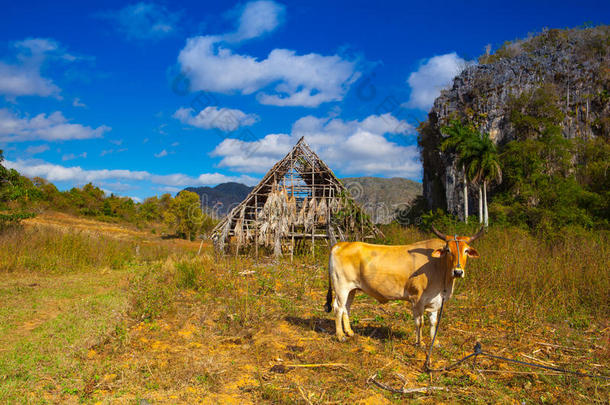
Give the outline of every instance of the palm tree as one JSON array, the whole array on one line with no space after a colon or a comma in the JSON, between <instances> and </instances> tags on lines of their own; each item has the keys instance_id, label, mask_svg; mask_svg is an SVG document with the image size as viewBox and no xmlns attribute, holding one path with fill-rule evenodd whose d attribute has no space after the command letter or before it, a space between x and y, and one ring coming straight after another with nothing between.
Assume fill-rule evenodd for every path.
<instances>
[{"instance_id":1,"label":"palm tree","mask_svg":"<svg viewBox=\"0 0 610 405\"><path fill-rule=\"evenodd\" d=\"M466 144L470 143L473 138L477 135L472 129L463 125L459 120L452 120L448 126L444 126L440 129L443 134L448 136L441 144L441 151L454 150L458 155L459 159L458 164L462 166L463 174L463 185L464 207L464 221L467 222L468 218L468 181L466 173L466 167L464 163L461 159L461 153Z\"/></svg>"},{"instance_id":2,"label":"palm tree","mask_svg":"<svg viewBox=\"0 0 610 405\"><path fill-rule=\"evenodd\" d=\"M482 186L478 180L478 174L479 158L481 147L480 135L477 133L467 139L467 141L461 144L459 150L459 159L458 163L464 167L464 176L470 183L477 184L479 193L479 223L484 223L483 202L483 195Z\"/></svg>"},{"instance_id":3,"label":"palm tree","mask_svg":"<svg viewBox=\"0 0 610 405\"><path fill-rule=\"evenodd\" d=\"M489 133L480 133L477 137L469 140L469 142L463 144L460 151L460 159L466 170L468 178L482 186L479 187L479 207L480 221L484 222L485 226L488 226L487 184L494 182L501 183L502 179L502 172L499 157L496 146L491 139Z\"/></svg>"}]
</instances>

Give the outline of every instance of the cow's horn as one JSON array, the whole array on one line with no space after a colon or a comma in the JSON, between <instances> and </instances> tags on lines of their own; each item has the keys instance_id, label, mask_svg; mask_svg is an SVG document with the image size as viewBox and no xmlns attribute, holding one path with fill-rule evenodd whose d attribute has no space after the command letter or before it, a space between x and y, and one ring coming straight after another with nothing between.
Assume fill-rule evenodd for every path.
<instances>
[{"instance_id":1,"label":"cow's horn","mask_svg":"<svg viewBox=\"0 0 610 405\"><path fill-rule=\"evenodd\" d=\"M445 241L446 239L447 241L447 236L441 233L432 225L431 224L431 229L434 234L441 239Z\"/></svg>"},{"instance_id":2,"label":"cow's horn","mask_svg":"<svg viewBox=\"0 0 610 405\"><path fill-rule=\"evenodd\" d=\"M478 232L468 240L468 243L472 243L473 242L484 234L484 226L482 226Z\"/></svg>"}]
</instances>

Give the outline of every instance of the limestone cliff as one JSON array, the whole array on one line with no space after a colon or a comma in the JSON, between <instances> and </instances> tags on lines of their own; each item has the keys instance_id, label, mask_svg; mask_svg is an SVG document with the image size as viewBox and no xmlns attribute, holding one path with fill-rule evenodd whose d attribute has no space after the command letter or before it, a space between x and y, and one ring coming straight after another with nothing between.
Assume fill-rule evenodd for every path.
<instances>
[{"instance_id":1,"label":"limestone cliff","mask_svg":"<svg viewBox=\"0 0 610 405\"><path fill-rule=\"evenodd\" d=\"M454 79L452 87L441 92L428 116L428 121L420 127L420 145L424 169L423 182L423 194L431 208L444 208L459 216L463 216L463 202L462 173L456 166L456 156L452 153L443 153L438 149L443 137L439 128L453 118L465 119L476 124L481 131L489 132L494 141L501 145L515 138L515 128L511 121L511 113L515 98L544 86L550 87L556 94L555 102L562 112L561 130L565 137L610 137L610 26L600 26L594 28L563 30L549 30L530 38L505 44L494 54L481 56L478 64L468 67ZM471 216L476 203L476 191L471 189L469 203Z\"/></svg>"}]
</instances>

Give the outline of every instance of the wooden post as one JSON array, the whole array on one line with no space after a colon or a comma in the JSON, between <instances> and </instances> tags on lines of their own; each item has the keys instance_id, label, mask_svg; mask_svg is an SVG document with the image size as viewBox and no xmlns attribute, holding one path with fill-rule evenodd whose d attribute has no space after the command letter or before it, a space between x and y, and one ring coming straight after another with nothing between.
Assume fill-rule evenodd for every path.
<instances>
[{"instance_id":1,"label":"wooden post","mask_svg":"<svg viewBox=\"0 0 610 405\"><path fill-rule=\"evenodd\" d=\"M258 195L256 194L255 194L255 225L256 223L255 230L255 256L258 260L258 206L257 199Z\"/></svg>"},{"instance_id":2,"label":"wooden post","mask_svg":"<svg viewBox=\"0 0 610 405\"><path fill-rule=\"evenodd\" d=\"M314 236L316 227L316 223L315 212L314 215L314 221L312 225L312 246L311 250L312 254L312 260L315 256L315 243ZM311 175L312 181L312 198L315 198L315 174L313 163L312 164L312 177Z\"/></svg>"}]
</instances>

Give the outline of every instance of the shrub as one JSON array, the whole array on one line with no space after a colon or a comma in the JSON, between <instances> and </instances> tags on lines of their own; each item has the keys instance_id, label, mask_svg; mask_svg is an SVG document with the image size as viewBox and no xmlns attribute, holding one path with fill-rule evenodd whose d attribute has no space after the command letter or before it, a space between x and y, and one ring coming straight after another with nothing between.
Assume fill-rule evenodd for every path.
<instances>
[{"instance_id":1,"label":"shrub","mask_svg":"<svg viewBox=\"0 0 610 405\"><path fill-rule=\"evenodd\" d=\"M169 260L162 265L159 264L148 266L142 271L137 271L135 276L130 280L130 290L131 294L133 315L136 319L145 320L154 319L164 312L169 306L176 292L175 272L171 261Z\"/></svg>"}]
</instances>

